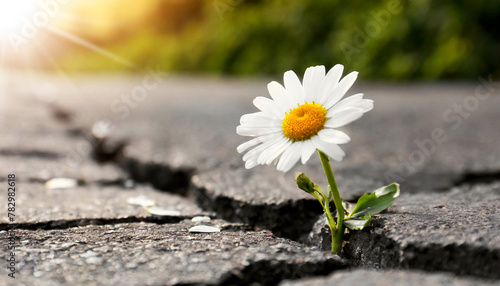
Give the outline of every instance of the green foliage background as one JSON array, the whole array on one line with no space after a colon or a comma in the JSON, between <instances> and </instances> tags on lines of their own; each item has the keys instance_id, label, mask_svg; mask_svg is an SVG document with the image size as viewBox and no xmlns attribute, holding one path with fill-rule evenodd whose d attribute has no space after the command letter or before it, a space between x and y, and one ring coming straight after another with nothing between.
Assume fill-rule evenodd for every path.
<instances>
[{"instance_id":1,"label":"green foliage background","mask_svg":"<svg viewBox=\"0 0 500 286\"><path fill-rule=\"evenodd\" d=\"M146 28L119 42L108 44L107 49L131 61L139 67L158 66L167 71L246 75L279 74L291 69L302 73L308 66L320 64L330 67L337 63L343 63L348 70L361 70L364 78L397 80L418 79L474 79L479 75L491 74L495 77L500 76L500 1L473 1L460 0L440 1L423 0L405 1L390 0L376 1L294 0L244 1L240 0L203 0L203 16L190 22L181 32L166 34ZM64 68L72 70L118 70L124 67L82 51L67 54L61 62Z\"/></svg>"}]
</instances>

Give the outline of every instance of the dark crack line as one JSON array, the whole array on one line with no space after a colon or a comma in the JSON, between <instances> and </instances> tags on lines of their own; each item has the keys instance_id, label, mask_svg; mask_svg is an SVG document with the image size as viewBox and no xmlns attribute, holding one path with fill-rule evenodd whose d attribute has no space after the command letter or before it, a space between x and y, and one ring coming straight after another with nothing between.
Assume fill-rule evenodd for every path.
<instances>
[{"instance_id":1,"label":"dark crack line","mask_svg":"<svg viewBox=\"0 0 500 286\"><path fill-rule=\"evenodd\" d=\"M190 185L191 179L194 174L194 168L181 168L177 169L165 164L151 163L145 163L133 158L123 157L114 162L121 168L135 181L142 183L150 183L156 189L184 196L188 196L188 190Z\"/></svg>"},{"instance_id":2,"label":"dark crack line","mask_svg":"<svg viewBox=\"0 0 500 286\"><path fill-rule=\"evenodd\" d=\"M456 187L464 185L471 185L481 183L485 183L487 184L500 181L500 171L491 171L489 172L466 172L461 176L454 182L454 186Z\"/></svg>"},{"instance_id":3,"label":"dark crack line","mask_svg":"<svg viewBox=\"0 0 500 286\"><path fill-rule=\"evenodd\" d=\"M53 160L56 159L60 159L64 157L63 155L58 153L46 151L28 150L30 151L24 150L23 150L1 149L3 150L0 150L0 156L11 157L16 157L14 156L23 157L28 157L33 158L33 157L37 158Z\"/></svg>"},{"instance_id":4,"label":"dark crack line","mask_svg":"<svg viewBox=\"0 0 500 286\"><path fill-rule=\"evenodd\" d=\"M205 189L192 186L191 179L195 172L194 168L183 168L177 169L165 164L142 162L134 158L122 157L118 160L112 161L120 167L135 181L141 183L150 183L155 189L172 193L192 198L194 203L204 210L207 211L215 212L218 217L231 222L241 222L252 226L270 230L277 236L291 239L296 241L300 241L300 237L310 232L315 220L324 212L316 201L306 199L295 201L289 201L278 204L272 204L252 205L227 197L220 195L214 198L208 196ZM298 216L290 216L291 213L301 214ZM297 220L301 220L300 224L293 223Z\"/></svg>"},{"instance_id":5,"label":"dark crack line","mask_svg":"<svg viewBox=\"0 0 500 286\"><path fill-rule=\"evenodd\" d=\"M468 244L452 244L444 245L436 243L422 244L411 243L402 245L382 233L378 233L376 229L384 226L382 222L376 222L376 226L372 226L364 231L354 232L348 236L348 242L344 249L345 257L351 261L354 267L373 267L377 269L403 269L419 270L427 272L448 272L460 276L470 276L471 278L500 279L500 273L497 266L500 265L500 249L495 249L491 250L484 246L476 246Z\"/></svg>"},{"instance_id":6,"label":"dark crack line","mask_svg":"<svg viewBox=\"0 0 500 286\"><path fill-rule=\"evenodd\" d=\"M219 218L234 222L242 222L254 226L270 230L277 236L299 241L301 237L309 233L318 217L323 211L320 205L316 201L304 199L293 201L286 201L279 204L262 204L258 205L248 204L223 195L218 195L213 198L207 195L205 188L192 186L190 190L196 204L205 211L212 211L216 213ZM297 225L297 221L302 222Z\"/></svg>"},{"instance_id":7,"label":"dark crack line","mask_svg":"<svg viewBox=\"0 0 500 286\"><path fill-rule=\"evenodd\" d=\"M0 223L0 230L22 229L25 230L51 230L73 228L73 227L110 225L128 223L136 223L143 222L159 224L169 224L178 223L185 219L193 218L190 216L170 216L166 217L154 216L143 217L135 216L128 216L130 217L114 218L87 218L67 220L56 220L40 222L12 223Z\"/></svg>"},{"instance_id":8,"label":"dark crack line","mask_svg":"<svg viewBox=\"0 0 500 286\"><path fill-rule=\"evenodd\" d=\"M325 276L334 271L347 268L348 266L337 259L332 258L319 262L300 262L276 260L266 260L254 261L239 271L237 272L228 272L222 277L216 285L222 286L231 285L276 285L285 280L293 280L315 276Z\"/></svg>"}]
</instances>

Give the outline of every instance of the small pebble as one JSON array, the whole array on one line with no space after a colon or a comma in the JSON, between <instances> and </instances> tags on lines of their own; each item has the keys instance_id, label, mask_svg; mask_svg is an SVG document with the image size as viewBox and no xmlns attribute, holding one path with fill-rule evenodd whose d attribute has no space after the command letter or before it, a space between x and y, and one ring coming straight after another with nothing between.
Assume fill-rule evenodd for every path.
<instances>
[{"instance_id":1,"label":"small pebble","mask_svg":"<svg viewBox=\"0 0 500 286\"><path fill-rule=\"evenodd\" d=\"M135 184L134 181L129 179L130 180L126 180L124 183L124 187L129 189L133 188Z\"/></svg>"},{"instance_id":2,"label":"small pebble","mask_svg":"<svg viewBox=\"0 0 500 286\"><path fill-rule=\"evenodd\" d=\"M191 228L190 228L188 232L199 233L209 233L220 232L220 228L218 227L202 225L198 225Z\"/></svg>"},{"instance_id":3,"label":"small pebble","mask_svg":"<svg viewBox=\"0 0 500 286\"><path fill-rule=\"evenodd\" d=\"M102 258L96 257L90 257L86 259L86 263L88 264L99 265L97 264L102 264Z\"/></svg>"},{"instance_id":4,"label":"small pebble","mask_svg":"<svg viewBox=\"0 0 500 286\"><path fill-rule=\"evenodd\" d=\"M125 266L125 268L129 269L133 269L137 268L138 265L136 263L130 262L131 263L127 263Z\"/></svg>"},{"instance_id":5,"label":"small pebble","mask_svg":"<svg viewBox=\"0 0 500 286\"><path fill-rule=\"evenodd\" d=\"M147 198L148 197L143 196L139 196L137 197L131 197L127 199L127 203L133 205L137 205L145 207L145 208L148 207L155 205L156 203L155 201Z\"/></svg>"},{"instance_id":6,"label":"small pebble","mask_svg":"<svg viewBox=\"0 0 500 286\"><path fill-rule=\"evenodd\" d=\"M73 188L77 187L78 184L77 180L70 178L55 178L46 182L45 185L46 189L62 189Z\"/></svg>"},{"instance_id":7,"label":"small pebble","mask_svg":"<svg viewBox=\"0 0 500 286\"><path fill-rule=\"evenodd\" d=\"M178 211L174 210L170 210L164 209L160 207L154 206L146 208L145 208L149 213L154 215L161 216L179 216L182 214Z\"/></svg>"},{"instance_id":8,"label":"small pebble","mask_svg":"<svg viewBox=\"0 0 500 286\"><path fill-rule=\"evenodd\" d=\"M211 221L211 218L207 216L196 216L192 218L191 221L195 223L207 223Z\"/></svg>"},{"instance_id":9,"label":"small pebble","mask_svg":"<svg viewBox=\"0 0 500 286\"><path fill-rule=\"evenodd\" d=\"M79 256L85 258L94 257L98 255L99 254L93 251L88 251L84 253Z\"/></svg>"}]
</instances>

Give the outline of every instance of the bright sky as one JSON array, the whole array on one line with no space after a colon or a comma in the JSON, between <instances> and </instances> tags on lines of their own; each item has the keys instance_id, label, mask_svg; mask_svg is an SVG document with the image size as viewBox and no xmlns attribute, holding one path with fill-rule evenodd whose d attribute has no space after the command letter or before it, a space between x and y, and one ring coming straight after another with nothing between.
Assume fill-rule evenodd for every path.
<instances>
[{"instance_id":1,"label":"bright sky","mask_svg":"<svg viewBox=\"0 0 500 286\"><path fill-rule=\"evenodd\" d=\"M47 25L55 26L68 31L72 31L82 34L91 34L95 37L104 36L108 36L113 33L122 26L132 26L139 21L143 20L154 7L158 0L144 0L140 1L134 0L42 0L0 0L0 33L4 34L21 32L25 26L32 24L41 29Z\"/></svg>"},{"instance_id":2,"label":"bright sky","mask_svg":"<svg viewBox=\"0 0 500 286\"><path fill-rule=\"evenodd\" d=\"M160 0L30 0L0 0L0 65L4 63L4 59L12 60L11 54L15 54L20 58L25 57L29 54L39 54L45 57L54 58L64 45L70 42L92 50L114 60L122 61L85 39L97 40L111 37L127 27L134 27L142 21L148 21L147 17Z\"/></svg>"}]
</instances>

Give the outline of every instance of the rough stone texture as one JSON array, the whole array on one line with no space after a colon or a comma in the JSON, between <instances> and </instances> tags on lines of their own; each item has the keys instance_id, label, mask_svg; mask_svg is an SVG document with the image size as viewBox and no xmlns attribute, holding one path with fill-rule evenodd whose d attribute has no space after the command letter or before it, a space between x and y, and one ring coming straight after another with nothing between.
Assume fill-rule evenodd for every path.
<instances>
[{"instance_id":1,"label":"rough stone texture","mask_svg":"<svg viewBox=\"0 0 500 286\"><path fill-rule=\"evenodd\" d=\"M67 177L77 179L86 182L107 182L122 181L128 178L123 171L116 166L110 164L100 165L88 158L95 145L89 133L81 129L73 123L73 110L60 108L56 101L46 102L40 94L41 88L34 91L25 91L25 83L17 83L11 82L7 88L1 90L0 103L0 123L2 127L2 140L0 140L0 174L15 173L23 180L41 182L57 177ZM74 112L79 112L76 107Z\"/></svg>"},{"instance_id":2,"label":"rough stone texture","mask_svg":"<svg viewBox=\"0 0 500 286\"><path fill-rule=\"evenodd\" d=\"M99 164L87 157L77 160L68 159L56 156L55 158L39 157L27 154L21 156L0 156L0 174L15 173L17 177L26 182L45 182L54 178L71 178L79 181L83 183L87 183L116 184L125 182L129 178L123 170L113 164L109 163ZM1 181L7 178L0 178Z\"/></svg>"},{"instance_id":3,"label":"rough stone texture","mask_svg":"<svg viewBox=\"0 0 500 286\"><path fill-rule=\"evenodd\" d=\"M305 166L298 165L286 175L270 167L258 167L245 171L235 146L247 140L234 133L241 114L257 111L251 104L255 96L267 96L265 80L222 80L183 78L165 78L140 101L125 106L124 98L143 82L141 77L78 77L64 83L52 77L34 79L28 85L23 77L12 77L0 95L0 121L4 132L0 146L1 171L19 174L18 226L0 222L1 229L17 227L21 245L20 252L21 284L51 285L56 284L208 284L239 285L254 282L273 285L284 279L329 273L342 266L336 257L303 245L274 237L267 232L246 231L254 226L260 226L276 234L302 240L321 213L318 203L297 189L293 181L294 171L303 171L325 188L326 184L317 155ZM401 183L402 195L394 207L374 220L374 225L365 231L351 234L345 252L350 264L380 268L410 268L498 279L499 255L498 183L500 179L500 137L495 124L499 119L500 97L494 96L480 101L476 109L460 116L455 106L473 100L479 83L455 84L356 85L351 93L362 92L375 101L375 109L344 129L353 140L343 147L347 154L344 162L332 164L343 199L354 200L362 194L394 180ZM200 207L228 220L244 222L252 226L231 226L219 234L186 234L190 222L174 224L201 211L190 199L146 188L128 190L121 185L127 179L149 183L155 188L192 196ZM122 156L108 156L127 173L116 170L115 166L91 163L88 157L100 148L88 134L97 121L111 123L109 142L130 141ZM143 193L156 200L161 207L181 210L182 217L159 218L150 216L142 208L126 204L126 199ZM75 189L46 190L41 183L48 179L62 176L80 179L84 184ZM446 141L429 143L435 128L442 128ZM69 167L58 174L46 162ZM319 244L328 245L329 236L323 232ZM162 224L121 224L142 221ZM491 94L499 95L499 87L494 85ZM359 279L377 280L361 273ZM432 285L431 280L409 275ZM5 213L5 206L1 205L0 212Z\"/></svg>"},{"instance_id":4,"label":"rough stone texture","mask_svg":"<svg viewBox=\"0 0 500 286\"><path fill-rule=\"evenodd\" d=\"M157 206L166 209L179 211L182 217L190 217L205 213L185 197L155 190L147 186L137 185L129 189L116 186L87 185L64 189L46 189L44 184L30 183L19 183L16 192L16 223L31 225L38 224L45 227L65 227L81 224L98 223L101 219L104 223L108 220L127 221L127 219L134 221L142 220L173 221L179 221L181 217L159 217L155 218L140 206L127 204L127 199L133 197L144 196L155 201ZM7 204L0 204L0 211L1 215L0 228L6 228L7 218Z\"/></svg>"},{"instance_id":5,"label":"rough stone texture","mask_svg":"<svg viewBox=\"0 0 500 286\"><path fill-rule=\"evenodd\" d=\"M348 239L348 243L344 249L346 257L350 257L355 264L379 268L401 268L420 269L430 271L447 271L462 275L470 275L488 278L500 279L499 269L500 263L500 182L485 185L463 186L445 194L430 194L414 196L404 195L397 199L395 204L389 208L387 212L375 217L372 222L372 227L360 232L353 232ZM322 218L316 223L309 240L324 249L328 249L330 244L330 235Z\"/></svg>"},{"instance_id":6,"label":"rough stone texture","mask_svg":"<svg viewBox=\"0 0 500 286\"><path fill-rule=\"evenodd\" d=\"M302 239L306 244L314 245L325 251L331 249L331 232L328 226L327 220L324 214L318 216L317 219L313 225L311 231L306 235L302 235Z\"/></svg>"},{"instance_id":7,"label":"rough stone texture","mask_svg":"<svg viewBox=\"0 0 500 286\"><path fill-rule=\"evenodd\" d=\"M361 270L339 271L324 278L308 278L295 281L286 281L280 284L280 286L325 286L338 285L361 286L389 285L406 286L419 286L423 285L434 286L479 286L481 285L488 286L499 285L491 281L482 281L478 279L464 278L459 278L452 275L442 274L427 273L412 271L401 271L397 270L385 271Z\"/></svg>"},{"instance_id":8,"label":"rough stone texture","mask_svg":"<svg viewBox=\"0 0 500 286\"><path fill-rule=\"evenodd\" d=\"M157 225L144 223L78 227L65 230L35 231L15 230L20 243L19 254L18 275L13 285L83 285L216 285L245 285L256 281L263 285L274 285L284 279L293 279L315 275L323 275L345 267L339 257L295 242L273 236L265 231L259 232L240 230L219 220L212 223L223 227L221 233L188 233L189 227L193 225L189 220L182 223Z\"/></svg>"}]
</instances>

